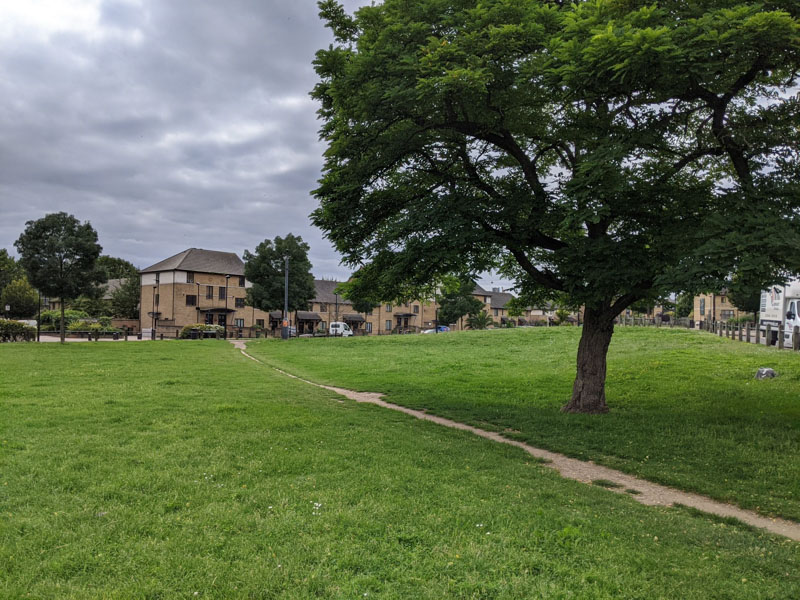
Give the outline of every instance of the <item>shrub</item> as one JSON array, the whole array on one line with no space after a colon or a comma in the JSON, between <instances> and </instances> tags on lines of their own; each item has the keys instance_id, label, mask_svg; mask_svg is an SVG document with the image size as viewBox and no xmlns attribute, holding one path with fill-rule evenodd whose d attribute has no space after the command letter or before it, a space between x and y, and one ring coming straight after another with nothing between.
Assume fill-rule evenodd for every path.
<instances>
[{"instance_id":1,"label":"shrub","mask_svg":"<svg viewBox=\"0 0 800 600\"><path fill-rule=\"evenodd\" d=\"M219 325L198 324L193 324L183 327L179 335L180 339L189 339L191 336L191 330L196 329L202 331L213 331L217 333L217 337L221 336L225 328Z\"/></svg>"},{"instance_id":2,"label":"shrub","mask_svg":"<svg viewBox=\"0 0 800 600\"><path fill-rule=\"evenodd\" d=\"M60 330L60 323L61 315L60 310L49 310L41 312L41 324L43 329L50 330ZM85 311L68 309L69 310L65 310L65 322L68 329L70 324L76 321L89 319L89 315Z\"/></svg>"},{"instance_id":3,"label":"shrub","mask_svg":"<svg viewBox=\"0 0 800 600\"><path fill-rule=\"evenodd\" d=\"M36 329L21 322L10 320L0 319L0 342L8 342L31 341L35 340L36 334Z\"/></svg>"}]
</instances>

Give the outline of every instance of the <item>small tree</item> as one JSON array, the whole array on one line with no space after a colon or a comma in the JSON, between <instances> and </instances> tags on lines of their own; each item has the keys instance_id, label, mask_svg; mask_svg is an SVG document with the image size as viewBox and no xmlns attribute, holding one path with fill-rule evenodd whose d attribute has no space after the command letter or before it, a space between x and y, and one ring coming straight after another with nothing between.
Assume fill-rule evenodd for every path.
<instances>
[{"instance_id":1,"label":"small tree","mask_svg":"<svg viewBox=\"0 0 800 600\"><path fill-rule=\"evenodd\" d=\"M120 287L112 293L110 302L111 312L114 317L129 319L139 319L140 291L140 280L138 274L127 277Z\"/></svg>"},{"instance_id":2,"label":"small tree","mask_svg":"<svg viewBox=\"0 0 800 600\"><path fill-rule=\"evenodd\" d=\"M481 311L468 315L467 324L470 329L479 330L485 329L494 324L492 317L485 311Z\"/></svg>"},{"instance_id":3,"label":"small tree","mask_svg":"<svg viewBox=\"0 0 800 600\"><path fill-rule=\"evenodd\" d=\"M248 290L248 302L260 310L270 311L284 308L284 257L289 256L289 274L288 307L289 312L308 309L309 303L316 294L313 276L311 272L312 266L308 258L309 247L301 238L290 233L285 238L277 237L272 241L266 240L257 246L254 253L245 250L244 254L246 278L254 285Z\"/></svg>"},{"instance_id":4,"label":"small tree","mask_svg":"<svg viewBox=\"0 0 800 600\"><path fill-rule=\"evenodd\" d=\"M3 248L4 249L0 249L0 293L2 293L3 289L14 280L24 276L24 271L19 265L15 259L8 254L7 250Z\"/></svg>"},{"instance_id":5,"label":"small tree","mask_svg":"<svg viewBox=\"0 0 800 600\"><path fill-rule=\"evenodd\" d=\"M684 318L688 317L692 314L694 298L691 293L683 293L678 296L675 309L677 318Z\"/></svg>"},{"instance_id":6,"label":"small tree","mask_svg":"<svg viewBox=\"0 0 800 600\"><path fill-rule=\"evenodd\" d=\"M20 263L27 273L31 283L44 294L61 299L62 320L60 330L61 342L65 342L65 331L63 315L67 301L91 290L93 286L106 280L104 273L96 268L96 262L102 249L97 240L97 233L88 222L82 224L73 216L63 212L48 215L39 220L27 222L25 230L14 244L20 254Z\"/></svg>"},{"instance_id":7,"label":"small tree","mask_svg":"<svg viewBox=\"0 0 800 600\"><path fill-rule=\"evenodd\" d=\"M36 314L38 307L39 299L37 293L24 277L20 277L9 284L3 289L0 295L0 305L5 311L5 306L9 306L9 316L13 318L29 318Z\"/></svg>"},{"instance_id":8,"label":"small tree","mask_svg":"<svg viewBox=\"0 0 800 600\"><path fill-rule=\"evenodd\" d=\"M484 303L474 296L475 282L470 279L450 277L445 279L442 285L437 318L439 322L447 325L458 322L464 315L480 313Z\"/></svg>"}]
</instances>

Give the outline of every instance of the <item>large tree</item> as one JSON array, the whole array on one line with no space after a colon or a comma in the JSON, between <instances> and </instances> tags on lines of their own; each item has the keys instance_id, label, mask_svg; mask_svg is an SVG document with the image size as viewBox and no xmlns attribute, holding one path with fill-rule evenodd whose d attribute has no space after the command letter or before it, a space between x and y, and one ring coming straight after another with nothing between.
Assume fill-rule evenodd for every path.
<instances>
[{"instance_id":1,"label":"large tree","mask_svg":"<svg viewBox=\"0 0 800 600\"><path fill-rule=\"evenodd\" d=\"M254 253L244 250L245 276L253 285L248 291L248 302L259 309L267 311L284 309L284 257L289 256L288 311L293 312L307 309L316 292L311 271L312 266L308 258L309 247L300 237L290 233L284 238L278 236L273 240L265 240L255 248Z\"/></svg>"},{"instance_id":2,"label":"large tree","mask_svg":"<svg viewBox=\"0 0 800 600\"><path fill-rule=\"evenodd\" d=\"M82 224L73 216L63 212L49 214L37 221L27 221L25 229L15 244L20 256L20 263L27 273L31 283L44 294L61 299L61 342L65 342L65 322L64 318L65 303L83 293L90 293L95 285L105 281L105 274L95 265L102 249L97 240L97 233L88 222Z\"/></svg>"},{"instance_id":3,"label":"large tree","mask_svg":"<svg viewBox=\"0 0 800 600\"><path fill-rule=\"evenodd\" d=\"M755 264L748 259L758 254L768 269L798 265L798 220L798 99L792 94L800 67L800 6L793 0L723 2L719 0L588 1L504 0L388 0L348 15L335 0L324 0L319 7L337 42L316 54L315 67L320 78L312 96L320 101L321 137L327 144L323 177L315 194L321 203L312 219L366 280L382 286L421 285L442 273L484 270L499 261L504 275L514 278L525 301L535 305L559 294L585 309L572 396L564 411L605 413L606 358L616 315L638 300L724 281L726 274Z\"/></svg>"}]
</instances>

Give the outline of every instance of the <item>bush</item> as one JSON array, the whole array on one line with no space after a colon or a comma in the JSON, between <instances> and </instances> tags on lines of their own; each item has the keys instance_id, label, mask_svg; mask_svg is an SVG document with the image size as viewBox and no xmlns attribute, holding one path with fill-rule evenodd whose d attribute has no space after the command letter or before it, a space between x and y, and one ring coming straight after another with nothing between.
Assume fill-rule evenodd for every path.
<instances>
[{"instance_id":1,"label":"bush","mask_svg":"<svg viewBox=\"0 0 800 600\"><path fill-rule=\"evenodd\" d=\"M739 324L754 323L755 320L753 315L743 315L737 318L728 319L728 322L732 324Z\"/></svg>"},{"instance_id":2,"label":"bush","mask_svg":"<svg viewBox=\"0 0 800 600\"><path fill-rule=\"evenodd\" d=\"M41 312L41 325L44 330L60 330L60 323L61 315L60 310L49 310ZM65 310L65 322L68 329L70 324L76 321L89 319L89 315L84 311L67 309L69 310Z\"/></svg>"},{"instance_id":3,"label":"bush","mask_svg":"<svg viewBox=\"0 0 800 600\"><path fill-rule=\"evenodd\" d=\"M67 326L67 331L76 331L98 333L109 333L120 332L123 330L110 326L110 320L108 325L103 324L102 319L98 322L93 320L84 320L74 321Z\"/></svg>"},{"instance_id":4,"label":"bush","mask_svg":"<svg viewBox=\"0 0 800 600\"><path fill-rule=\"evenodd\" d=\"M180 339L189 339L191 336L191 332L194 328L200 331L212 331L216 332L218 338L222 335L224 331L224 327L219 325L197 324L193 324L183 327L179 335Z\"/></svg>"},{"instance_id":5,"label":"bush","mask_svg":"<svg viewBox=\"0 0 800 600\"><path fill-rule=\"evenodd\" d=\"M0 342L8 342L31 341L35 340L36 336L36 329L21 322L10 320L0 319Z\"/></svg>"}]
</instances>

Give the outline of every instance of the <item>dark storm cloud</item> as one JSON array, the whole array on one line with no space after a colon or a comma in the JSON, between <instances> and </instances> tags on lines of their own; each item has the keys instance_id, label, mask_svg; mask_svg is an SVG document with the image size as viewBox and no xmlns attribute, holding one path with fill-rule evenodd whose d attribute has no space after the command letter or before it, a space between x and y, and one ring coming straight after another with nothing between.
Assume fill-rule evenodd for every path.
<instances>
[{"instance_id":1,"label":"dark storm cloud","mask_svg":"<svg viewBox=\"0 0 800 600\"><path fill-rule=\"evenodd\" d=\"M47 14L28 16L19 27L0 28L0 190L0 247L11 249L25 222L62 209L94 224L106 253L126 258L143 267L191 246L240 252L276 235L299 234L312 245L311 257L317 275L346 277L347 269L338 266L338 257L307 218L316 205L310 194L319 176L323 147L317 138L316 105L307 97L316 80L311 63L315 51L330 44L330 36L318 19L315 1L212 0L180 2L159 0L86 2L80 4L94 18L60 26ZM0 8L0 21L13 22L19 16ZM359 2L345 2L351 11Z\"/></svg>"}]
</instances>

